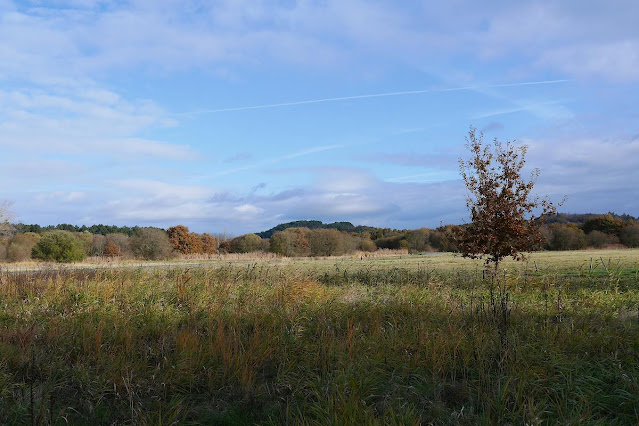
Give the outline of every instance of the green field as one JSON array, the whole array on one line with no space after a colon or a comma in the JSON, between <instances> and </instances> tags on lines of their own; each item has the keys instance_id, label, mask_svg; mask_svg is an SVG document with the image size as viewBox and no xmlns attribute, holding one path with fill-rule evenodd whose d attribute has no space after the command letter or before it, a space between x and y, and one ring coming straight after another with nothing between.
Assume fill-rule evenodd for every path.
<instances>
[{"instance_id":1,"label":"green field","mask_svg":"<svg viewBox=\"0 0 639 426\"><path fill-rule=\"evenodd\" d=\"M447 254L311 259L223 260L181 265L83 265L61 269L51 267L2 269L0 288L0 424L274 424L345 424L639 424L639 249L535 253L526 263L505 262L497 279L484 274L482 264Z\"/></svg>"}]
</instances>

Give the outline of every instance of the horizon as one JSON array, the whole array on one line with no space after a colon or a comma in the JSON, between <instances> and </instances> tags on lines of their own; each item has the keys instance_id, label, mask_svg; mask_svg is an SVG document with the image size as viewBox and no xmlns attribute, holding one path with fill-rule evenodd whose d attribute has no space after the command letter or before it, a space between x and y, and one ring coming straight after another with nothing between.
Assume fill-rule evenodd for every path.
<instances>
[{"instance_id":1,"label":"horizon","mask_svg":"<svg viewBox=\"0 0 639 426\"><path fill-rule=\"evenodd\" d=\"M315 219L296 219L289 221L276 224L267 229L257 230L241 234L235 234L220 232L198 232L201 234L205 233L213 235L224 235L229 238L232 238L251 233L256 234L262 234L274 230L277 226L286 225L297 222L319 222L323 225L345 224L349 224L356 228L358 227L373 228L383 228L392 229L398 231L411 231L421 229L437 229L442 226L458 226L464 224L456 223L442 223L435 227L403 228L395 228L384 226L376 227L361 223L356 223L346 220L341 220L330 222L323 221ZM49 224L44 225L40 224L16 222L11 222L11 225L19 225L30 226L37 225L44 229L49 227L56 228L56 227L68 225L80 228L84 227L89 228L93 226L110 226L136 228L140 228L143 226L135 225L121 225L104 223L82 224L67 223ZM610 211L603 213L604 212L596 213L591 212L585 213L578 213L558 212L552 216L566 215L567 216L590 216L599 217L611 214L612 215L618 217L630 216L632 220L639 218L626 213L618 213ZM192 231L187 225L178 223L165 227L156 227L166 231L168 228L176 226L186 226Z\"/></svg>"},{"instance_id":2,"label":"horizon","mask_svg":"<svg viewBox=\"0 0 639 426\"><path fill-rule=\"evenodd\" d=\"M122 2L61 0L50 6L34 1L0 0L0 143L2 147L0 199L13 202L14 222L29 224L61 224L171 227L180 223L199 233L242 235L308 217L327 223L345 221L364 226L412 229L467 222L466 193L456 160L469 157L464 144L470 125L484 132L485 140L515 140L528 146L527 167L541 171L534 192L557 202L567 196L565 211L612 212L639 217L639 104L639 37L633 17L639 13L639 4L628 0L603 5L570 1L554 4L538 1L477 4L466 0L453 4L374 2L235 1L154 3L144 0Z\"/></svg>"}]
</instances>

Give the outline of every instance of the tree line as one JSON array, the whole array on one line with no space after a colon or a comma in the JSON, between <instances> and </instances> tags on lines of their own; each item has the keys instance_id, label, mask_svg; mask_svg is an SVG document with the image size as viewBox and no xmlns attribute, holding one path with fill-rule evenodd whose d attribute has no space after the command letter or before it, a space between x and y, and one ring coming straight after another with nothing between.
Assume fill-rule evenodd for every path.
<instances>
[{"instance_id":1,"label":"tree line","mask_svg":"<svg viewBox=\"0 0 639 426\"><path fill-rule=\"evenodd\" d=\"M81 261L88 257L97 257L154 260L167 259L184 255L214 255L220 253L237 253L268 252L287 257L346 255L357 252L373 252L380 249L406 250L412 253L423 252L459 252L457 235L464 225L447 225L432 229L400 230L388 228L356 227L348 222L336 222L346 230L317 221L299 221L278 225L268 238L261 238L259 234L250 233L233 238L205 233L201 234L191 232L187 226L179 225L165 229L149 227L123 227L99 225L84 227L62 225L43 227L19 224L11 226L7 223L0 239L0 261L14 262L32 260L45 260L63 262ZM541 229L542 238L535 250L574 250L590 247L639 247L639 222L632 216L609 213L604 215L572 215L562 214L552 215ZM315 227L300 226L310 223ZM121 232L105 232L114 229Z\"/></svg>"}]
</instances>

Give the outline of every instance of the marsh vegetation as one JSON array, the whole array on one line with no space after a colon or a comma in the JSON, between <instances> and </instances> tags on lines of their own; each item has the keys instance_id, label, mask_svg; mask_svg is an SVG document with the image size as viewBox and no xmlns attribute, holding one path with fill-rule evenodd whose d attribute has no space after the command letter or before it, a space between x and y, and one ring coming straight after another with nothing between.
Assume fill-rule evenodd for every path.
<instances>
[{"instance_id":1,"label":"marsh vegetation","mask_svg":"<svg viewBox=\"0 0 639 426\"><path fill-rule=\"evenodd\" d=\"M480 262L442 254L428 256L406 255L385 258L269 259L241 264L211 262L207 265L124 269L47 269L21 274L2 273L0 289L0 424L294 424L636 424L639 420L639 253L635 250L539 253L533 255L527 263L504 261L499 278L486 275Z\"/></svg>"}]
</instances>

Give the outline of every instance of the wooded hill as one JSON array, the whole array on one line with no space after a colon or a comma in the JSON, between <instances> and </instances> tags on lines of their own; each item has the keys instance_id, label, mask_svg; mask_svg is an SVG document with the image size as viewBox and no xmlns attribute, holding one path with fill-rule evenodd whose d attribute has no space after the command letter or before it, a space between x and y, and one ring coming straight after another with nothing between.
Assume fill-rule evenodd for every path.
<instances>
[{"instance_id":1,"label":"wooded hill","mask_svg":"<svg viewBox=\"0 0 639 426\"><path fill-rule=\"evenodd\" d=\"M337 222L325 224L318 220L300 220L281 224L280 224L266 231L255 233L261 238L266 239L270 238L275 233L290 228L326 229L335 229L341 232L358 233L369 232L378 228L376 228L362 225L356 226L349 222Z\"/></svg>"}]
</instances>

